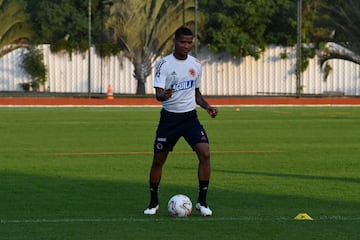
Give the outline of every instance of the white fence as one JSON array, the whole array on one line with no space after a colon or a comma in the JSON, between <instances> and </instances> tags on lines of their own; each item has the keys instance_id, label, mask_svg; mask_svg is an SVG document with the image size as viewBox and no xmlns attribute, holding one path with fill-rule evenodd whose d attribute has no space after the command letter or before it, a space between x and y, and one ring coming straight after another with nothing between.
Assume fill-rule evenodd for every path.
<instances>
[{"instance_id":1,"label":"white fence","mask_svg":"<svg viewBox=\"0 0 360 240\"><path fill-rule=\"evenodd\" d=\"M248 96L271 95L290 95L296 93L296 78L295 74L296 64L296 54L294 48L287 48L270 46L260 59L256 60L251 57L241 58L234 58L225 54L214 54L204 49L200 51L198 57L203 62L202 93L209 96ZM87 93L89 84L89 68L88 54L52 54L48 45L42 45L44 56L44 61L48 69L48 79L42 91L53 93ZM322 94L326 92L337 92L349 96L360 96L360 66L344 60L333 60L329 62L332 69L326 81L323 80L323 73L319 67L317 56L310 63L302 78L303 94ZM133 76L133 66L127 58L121 57L111 57L101 60L92 50L91 54L90 81L91 93L107 93L107 85L111 84L115 94L135 94L137 84ZM29 78L20 66L22 55L26 50L18 49L0 58L0 91L4 92L21 91L20 83L29 82ZM152 85L152 74L146 81L146 94L154 93ZM282 53L286 53L287 58L281 58Z\"/></svg>"}]
</instances>

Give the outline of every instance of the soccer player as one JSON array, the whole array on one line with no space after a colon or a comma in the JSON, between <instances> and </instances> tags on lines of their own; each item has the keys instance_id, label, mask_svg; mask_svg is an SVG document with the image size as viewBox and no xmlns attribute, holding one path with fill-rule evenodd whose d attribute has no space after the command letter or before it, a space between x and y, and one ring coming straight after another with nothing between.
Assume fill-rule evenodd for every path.
<instances>
[{"instance_id":1,"label":"soccer player","mask_svg":"<svg viewBox=\"0 0 360 240\"><path fill-rule=\"evenodd\" d=\"M156 99L162 102L162 108L154 142L154 154L149 176L150 198L149 206L144 210L144 214L156 214L159 208L158 191L162 173L162 169L169 153L180 138L183 137L196 153L199 161L198 170L199 191L196 208L204 216L211 216L212 212L207 203L206 199L210 176L210 153L208 137L205 130L197 118L196 105L197 104L207 111L210 116L214 118L218 115L218 109L209 105L200 92L200 81L202 70L200 61L188 54L192 48L193 42L193 34L191 30L185 27L181 27L175 31L174 46L174 52L158 61L155 67L154 86L156 93Z\"/></svg>"}]
</instances>

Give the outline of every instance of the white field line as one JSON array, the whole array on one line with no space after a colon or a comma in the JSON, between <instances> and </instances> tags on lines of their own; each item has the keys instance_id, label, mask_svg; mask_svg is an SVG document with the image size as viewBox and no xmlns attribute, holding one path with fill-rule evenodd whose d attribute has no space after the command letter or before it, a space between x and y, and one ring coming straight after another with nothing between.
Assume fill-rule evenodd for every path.
<instances>
[{"instance_id":1,"label":"white field line","mask_svg":"<svg viewBox=\"0 0 360 240\"><path fill-rule=\"evenodd\" d=\"M25 224L58 223L94 223L98 222L102 223L121 222L168 222L170 217L168 218L158 218L150 216L146 218L74 218L52 219L0 219L0 224ZM209 217L205 218L201 217L191 218L193 217L181 218L172 218L175 220L181 220L194 222L207 221L219 222L242 221L253 221L257 222L266 221L305 221L303 220L296 220L290 217L280 217L282 216L274 217L248 216L244 216L242 217ZM351 217L347 216L322 216L318 218L313 218L313 221L360 221L360 216Z\"/></svg>"}]
</instances>

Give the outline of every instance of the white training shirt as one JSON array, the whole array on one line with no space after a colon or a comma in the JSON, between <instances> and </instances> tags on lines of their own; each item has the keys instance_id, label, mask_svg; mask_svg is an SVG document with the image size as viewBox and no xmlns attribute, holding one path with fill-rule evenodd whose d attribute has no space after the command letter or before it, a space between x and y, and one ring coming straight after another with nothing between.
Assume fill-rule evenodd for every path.
<instances>
[{"instance_id":1,"label":"white training shirt","mask_svg":"<svg viewBox=\"0 0 360 240\"><path fill-rule=\"evenodd\" d=\"M155 68L154 85L153 83L154 88L156 87L166 89L173 88L174 92L170 98L162 102L163 108L168 111L178 113L193 111L196 107L195 92L195 88L200 88L200 82L202 70L200 61L190 55L187 56L187 59L183 60L176 59L173 54L171 54L166 56L157 62Z\"/></svg>"}]
</instances>

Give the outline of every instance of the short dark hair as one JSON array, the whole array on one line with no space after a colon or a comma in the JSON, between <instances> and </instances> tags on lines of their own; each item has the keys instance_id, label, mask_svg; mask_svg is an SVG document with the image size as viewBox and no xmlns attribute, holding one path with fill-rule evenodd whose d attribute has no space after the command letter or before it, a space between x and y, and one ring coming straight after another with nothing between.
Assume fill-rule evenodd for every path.
<instances>
[{"instance_id":1,"label":"short dark hair","mask_svg":"<svg viewBox=\"0 0 360 240\"><path fill-rule=\"evenodd\" d=\"M175 39L179 39L181 35L189 36L193 36L193 34L191 30L189 28L185 27L181 27L177 29L175 33Z\"/></svg>"}]
</instances>

